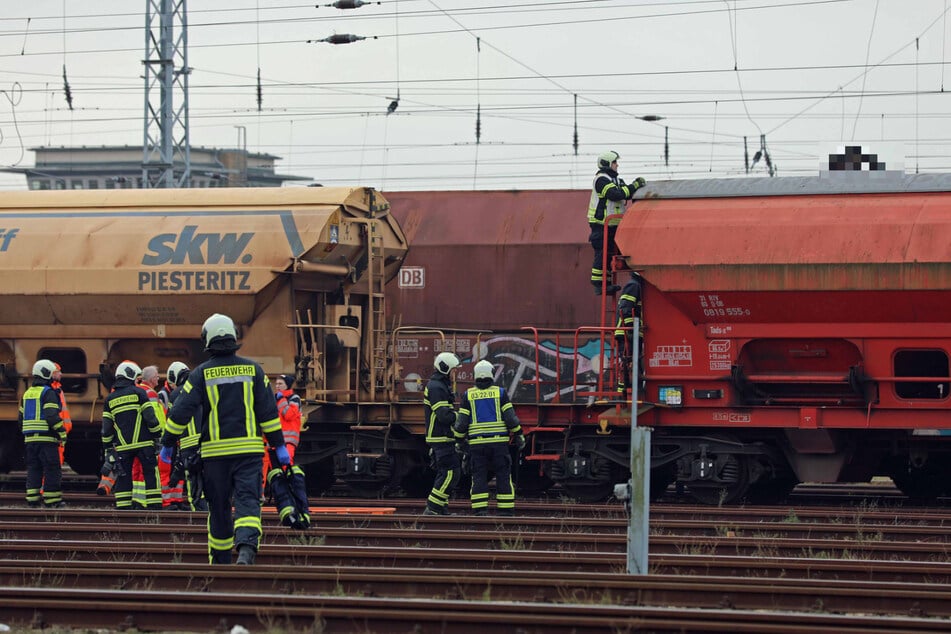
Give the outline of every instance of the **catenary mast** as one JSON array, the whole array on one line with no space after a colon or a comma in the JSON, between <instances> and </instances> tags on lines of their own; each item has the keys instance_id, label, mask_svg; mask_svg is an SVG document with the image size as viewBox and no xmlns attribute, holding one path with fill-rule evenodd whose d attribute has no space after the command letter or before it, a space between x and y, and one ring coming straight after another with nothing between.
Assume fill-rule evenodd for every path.
<instances>
[{"instance_id":1,"label":"catenary mast","mask_svg":"<svg viewBox=\"0 0 951 634\"><path fill-rule=\"evenodd\" d=\"M187 57L187 25L185 0L146 0L145 58L143 62L145 71L142 182L142 188L166 188L189 187L191 174L188 111L188 77L190 73ZM178 103L174 100L178 91Z\"/></svg>"}]
</instances>

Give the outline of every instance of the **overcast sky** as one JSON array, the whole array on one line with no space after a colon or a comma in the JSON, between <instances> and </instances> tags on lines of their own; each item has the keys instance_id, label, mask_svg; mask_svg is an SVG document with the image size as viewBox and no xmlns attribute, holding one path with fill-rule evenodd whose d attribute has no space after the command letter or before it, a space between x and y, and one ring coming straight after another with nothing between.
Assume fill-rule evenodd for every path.
<instances>
[{"instance_id":1,"label":"overcast sky","mask_svg":"<svg viewBox=\"0 0 951 634\"><path fill-rule=\"evenodd\" d=\"M369 185L388 190L588 188L598 153L611 148L621 154L621 176L657 179L744 175L744 136L752 159L762 133L779 176L816 173L820 144L889 142L904 150L905 171L948 171L951 166L951 110L944 87L951 91L948 0L687 1L599 0L388 0L349 10L277 0L192 0L187 2L191 145L235 148L244 125L248 151L279 155L278 172L311 177L323 185ZM0 14L0 164L33 165L35 146L141 145L143 140L145 16L146 0L4 0ZM315 41L337 33L362 35L368 39L341 46ZM24 177L0 173L0 188L24 188ZM62 76L65 64L74 110L67 108ZM255 98L258 68L263 92L260 112ZM476 145L476 109L481 109L481 139ZM387 117L387 106L399 95L399 107ZM763 160L753 172L765 176Z\"/></svg>"}]
</instances>

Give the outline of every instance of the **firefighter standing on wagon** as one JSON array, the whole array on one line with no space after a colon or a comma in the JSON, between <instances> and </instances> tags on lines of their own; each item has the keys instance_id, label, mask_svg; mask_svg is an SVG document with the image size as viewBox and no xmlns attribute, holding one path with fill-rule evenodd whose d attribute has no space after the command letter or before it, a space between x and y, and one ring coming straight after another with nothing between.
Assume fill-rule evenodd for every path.
<instances>
[{"instance_id":1,"label":"firefighter standing on wagon","mask_svg":"<svg viewBox=\"0 0 951 634\"><path fill-rule=\"evenodd\" d=\"M468 449L472 478L470 499L473 515L488 515L489 486L489 471L495 472L498 515L514 515L515 493L511 478L512 458L509 448L509 435L513 435L519 452L523 449L526 442L513 406L505 390L493 384L494 367L488 360L480 360L474 367L475 386L467 390L461 402L454 429L457 435L465 438Z\"/></svg>"},{"instance_id":2,"label":"firefighter standing on wagon","mask_svg":"<svg viewBox=\"0 0 951 634\"><path fill-rule=\"evenodd\" d=\"M619 156L617 152L609 151L600 154L597 161L598 171L595 176L587 216L590 229L589 241L594 249L594 256L590 279L597 295L601 295L604 278L604 241L605 221L609 216L623 213L628 200L633 198L636 191L647 184L644 178L638 177L630 184L625 184L617 173ZM615 237L620 218L608 219L608 257L617 253L615 242ZM607 286L607 293L612 294L621 289L614 284Z\"/></svg>"},{"instance_id":3,"label":"firefighter standing on wagon","mask_svg":"<svg viewBox=\"0 0 951 634\"><path fill-rule=\"evenodd\" d=\"M454 408L455 399L452 387L451 373L460 365L460 361L454 353L442 352L435 357L434 364L435 371L432 375L424 391L424 412L426 423L426 441L436 473L433 486L428 498L424 515L449 515L448 507L449 499L461 477L461 459L456 447L456 441L452 426L457 418Z\"/></svg>"},{"instance_id":4,"label":"firefighter standing on wagon","mask_svg":"<svg viewBox=\"0 0 951 634\"><path fill-rule=\"evenodd\" d=\"M235 355L239 348L235 326L231 318L215 313L204 322L201 337L211 358L193 370L169 413L159 459L170 461L176 441L186 430L187 423L201 409L201 435L200 446L204 492L209 506L208 533L209 562L215 564L231 564L233 546L237 546L238 564L253 565L262 533L260 497L264 446L261 436L265 435L280 464L290 464L290 457L284 442L275 400L262 367L254 361Z\"/></svg>"},{"instance_id":5,"label":"firefighter standing on wagon","mask_svg":"<svg viewBox=\"0 0 951 634\"><path fill-rule=\"evenodd\" d=\"M642 295L642 284L640 276L635 272L631 272L631 278L624 286L618 299L616 314L616 329L614 334L618 350L618 361L617 392L622 396L628 388L627 381L631 373L631 366L633 359L633 342L634 336L633 329L635 317L641 319L638 337L639 345L638 358L642 357L640 349L643 344ZM643 363L638 363L639 372L643 372Z\"/></svg>"},{"instance_id":6,"label":"firefighter standing on wagon","mask_svg":"<svg viewBox=\"0 0 951 634\"><path fill-rule=\"evenodd\" d=\"M61 416L61 403L58 395L50 386L56 367L52 360L40 359L33 366L31 387L25 391L19 410L19 420L25 443L27 473L26 478L26 501L29 506L38 507L41 499L47 508L64 506L61 487L62 470L58 448L66 441L66 433Z\"/></svg>"}]
</instances>

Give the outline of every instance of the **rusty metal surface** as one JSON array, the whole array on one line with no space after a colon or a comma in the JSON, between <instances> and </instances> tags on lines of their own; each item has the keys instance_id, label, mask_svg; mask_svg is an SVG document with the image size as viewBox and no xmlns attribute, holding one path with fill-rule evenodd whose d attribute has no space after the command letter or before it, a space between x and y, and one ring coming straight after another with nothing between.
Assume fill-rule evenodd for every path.
<instances>
[{"instance_id":1,"label":"rusty metal surface","mask_svg":"<svg viewBox=\"0 0 951 634\"><path fill-rule=\"evenodd\" d=\"M586 220L589 192L585 190L556 190L552 191L473 191L389 192L385 194L411 246L404 265L403 280L392 281L387 288L388 307L393 315L402 315L402 324L450 328L492 330L498 332L515 331L526 324L546 328L568 328L598 322L597 307L589 280L593 251L587 241L589 230Z\"/></svg>"}]
</instances>

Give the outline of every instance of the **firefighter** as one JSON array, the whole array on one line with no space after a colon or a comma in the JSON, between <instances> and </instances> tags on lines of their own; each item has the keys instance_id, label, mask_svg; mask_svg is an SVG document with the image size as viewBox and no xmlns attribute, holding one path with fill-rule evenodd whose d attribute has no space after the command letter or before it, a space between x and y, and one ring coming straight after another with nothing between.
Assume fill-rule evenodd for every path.
<instances>
[{"instance_id":1,"label":"firefighter","mask_svg":"<svg viewBox=\"0 0 951 634\"><path fill-rule=\"evenodd\" d=\"M170 510L187 510L188 506L185 502L183 489L181 485L181 479L172 482L171 478L173 469L172 465L159 461L159 470L163 508ZM161 388L157 387L161 381L157 365L144 367L142 382L149 386L150 399L153 393L156 411L164 427L169 405L169 397L172 391L169 387L168 372ZM179 368L174 364L184 365L179 362L173 362L168 369ZM171 463L175 463L174 455Z\"/></svg>"},{"instance_id":2,"label":"firefighter","mask_svg":"<svg viewBox=\"0 0 951 634\"><path fill-rule=\"evenodd\" d=\"M199 446L201 435L199 424L203 418L199 407L198 412L190 418L186 425L186 429L178 441L177 453L175 457L175 466L183 475L188 508L194 511L208 511L208 504L204 497L201 475L201 463ZM173 368L176 362L170 366L168 371L169 375L174 375L173 381L176 387L169 396L170 409L177 401L183 392L183 387L190 374L190 369L183 363ZM173 472L173 476L179 475Z\"/></svg>"},{"instance_id":3,"label":"firefighter","mask_svg":"<svg viewBox=\"0 0 951 634\"><path fill-rule=\"evenodd\" d=\"M283 437L291 462L283 468L279 465L273 450L269 449L265 457L265 462L268 466L266 480L277 507L282 524L302 531L310 526L310 512L306 492L305 474L301 467L294 463L295 452L299 443L301 423L301 399L292 389L295 378L291 375L278 375L274 382L276 402L280 418Z\"/></svg>"},{"instance_id":4,"label":"firefighter","mask_svg":"<svg viewBox=\"0 0 951 634\"><path fill-rule=\"evenodd\" d=\"M160 473L163 477L163 504L170 510L208 510L202 496L198 476L199 463L198 458L198 449L199 435L193 419L186 425L187 429L176 446L170 466L160 460L159 465ZM166 416L174 400L181 392L180 388L188 377L190 370L186 364L180 361L174 361L167 368L165 381L158 393L158 401L163 407ZM168 476L163 474L167 470Z\"/></svg>"},{"instance_id":5,"label":"firefighter","mask_svg":"<svg viewBox=\"0 0 951 634\"><path fill-rule=\"evenodd\" d=\"M618 351L618 361L617 392L623 396L627 388L627 381L631 372L631 367L633 351L633 327L635 317L642 320L642 284L640 276L635 272L631 272L630 280L625 284L618 299L616 314L616 329L614 333ZM643 339L643 321L641 321L639 331L640 349ZM639 364L639 371L643 373L643 364Z\"/></svg>"},{"instance_id":6,"label":"firefighter","mask_svg":"<svg viewBox=\"0 0 951 634\"><path fill-rule=\"evenodd\" d=\"M60 415L62 409L59 397L50 384L57 366L49 359L40 359L33 366L31 387L25 391L19 410L19 420L25 443L27 475L26 480L26 501L30 507L39 507L41 499L47 508L65 506L61 490L62 470L58 449L66 440L66 432Z\"/></svg>"},{"instance_id":7,"label":"firefighter","mask_svg":"<svg viewBox=\"0 0 951 634\"><path fill-rule=\"evenodd\" d=\"M426 440L436 473L433 486L428 498L424 515L449 515L448 506L449 499L461 477L461 461L452 427L456 419L456 414L454 408L455 398L452 387L451 373L461 364L455 353L443 352L434 357L434 371L424 391L424 411L426 423Z\"/></svg>"},{"instance_id":8,"label":"firefighter","mask_svg":"<svg viewBox=\"0 0 951 634\"><path fill-rule=\"evenodd\" d=\"M646 181L639 176L628 186L617 173L619 156L615 151L607 151L598 156L597 162L598 170L594 178L587 216L590 229L589 240L594 250L594 255L590 280L595 289L595 295L601 295L605 272L603 268L604 264L604 239L605 222L608 216L625 212L627 200L632 199L637 190L646 185ZM615 237L620 218L615 218L608 221L608 257L616 254ZM606 289L609 295L620 290L620 286L612 284Z\"/></svg>"},{"instance_id":9,"label":"firefighter","mask_svg":"<svg viewBox=\"0 0 951 634\"><path fill-rule=\"evenodd\" d=\"M144 482L145 493L144 506L148 509L162 509L162 504L155 450L155 443L161 432L161 422L158 417L153 403L144 389L135 383L143 371L136 363L126 360L119 364L116 370L113 392L104 400L102 419L102 441L107 454L114 452L117 459L116 479L113 491L117 509L131 509L133 504L132 465L137 460L141 466Z\"/></svg>"},{"instance_id":10,"label":"firefighter","mask_svg":"<svg viewBox=\"0 0 951 634\"><path fill-rule=\"evenodd\" d=\"M210 358L192 371L172 407L162 439L161 461L170 461L175 442L186 430L187 423L200 411L202 482L209 508L208 531L209 562L215 564L231 564L233 547L237 546L237 564L253 565L262 533L260 498L264 445L261 436L265 435L280 465L290 464L290 456L284 444L277 407L267 377L259 364L235 354L239 348L235 326L231 318L221 314L213 314L204 322L201 337Z\"/></svg>"},{"instance_id":11,"label":"firefighter","mask_svg":"<svg viewBox=\"0 0 951 634\"><path fill-rule=\"evenodd\" d=\"M521 452L526 442L513 406L505 390L493 384L494 367L488 360L481 360L474 367L475 387L469 388L462 399L454 427L457 436L465 438L469 456L472 481L470 500L473 514L479 516L488 515L489 486L489 471L495 472L498 515L514 515L515 495L511 478L512 460L508 445L510 434L515 438L517 449Z\"/></svg>"}]
</instances>

